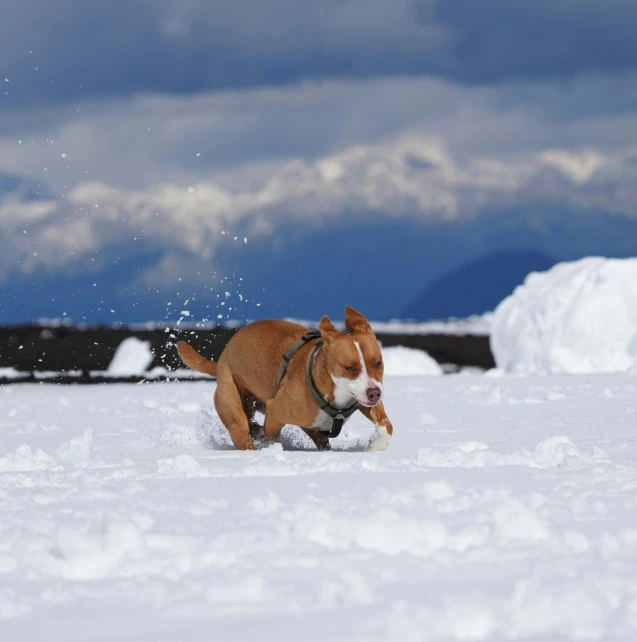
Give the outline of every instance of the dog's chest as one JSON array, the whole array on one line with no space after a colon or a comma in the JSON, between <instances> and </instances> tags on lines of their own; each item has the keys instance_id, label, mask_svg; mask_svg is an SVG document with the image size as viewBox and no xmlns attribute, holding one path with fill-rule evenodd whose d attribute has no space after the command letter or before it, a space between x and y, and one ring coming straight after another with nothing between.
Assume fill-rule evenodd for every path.
<instances>
[{"instance_id":1,"label":"dog's chest","mask_svg":"<svg viewBox=\"0 0 637 642\"><path fill-rule=\"evenodd\" d=\"M307 427L326 431L330 431L333 426L334 419L322 410L319 411L313 422L311 426ZM349 419L349 417L343 419L343 425L345 425Z\"/></svg>"},{"instance_id":2,"label":"dog's chest","mask_svg":"<svg viewBox=\"0 0 637 642\"><path fill-rule=\"evenodd\" d=\"M347 391L338 386L337 385L333 391L334 399L330 402L335 409L345 409L351 406L354 401L353 396ZM319 410L310 428L314 428L326 431L331 431L335 420L323 410ZM343 419L343 425L348 422L349 417Z\"/></svg>"}]
</instances>

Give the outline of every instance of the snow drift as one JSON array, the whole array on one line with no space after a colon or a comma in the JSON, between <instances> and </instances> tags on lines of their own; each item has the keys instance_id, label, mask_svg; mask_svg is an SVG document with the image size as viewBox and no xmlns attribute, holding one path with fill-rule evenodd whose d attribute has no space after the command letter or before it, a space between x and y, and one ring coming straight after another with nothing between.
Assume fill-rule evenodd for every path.
<instances>
[{"instance_id":1,"label":"snow drift","mask_svg":"<svg viewBox=\"0 0 637 642\"><path fill-rule=\"evenodd\" d=\"M114 376L132 376L144 374L151 364L154 358L149 341L142 341L134 337L130 337L122 341L118 347L108 368L107 373Z\"/></svg>"},{"instance_id":2,"label":"snow drift","mask_svg":"<svg viewBox=\"0 0 637 642\"><path fill-rule=\"evenodd\" d=\"M598 257L590 257L578 261L558 264L546 272L530 274L517 289L496 308L493 321L491 344L497 367L508 371L536 373L579 373L624 372L637 367L637 258L625 259L609 259Z\"/></svg>"},{"instance_id":3,"label":"snow drift","mask_svg":"<svg viewBox=\"0 0 637 642\"><path fill-rule=\"evenodd\" d=\"M382 348L385 376L408 376L431 375L442 375L443 371L440 365L425 351L401 346Z\"/></svg>"}]
</instances>

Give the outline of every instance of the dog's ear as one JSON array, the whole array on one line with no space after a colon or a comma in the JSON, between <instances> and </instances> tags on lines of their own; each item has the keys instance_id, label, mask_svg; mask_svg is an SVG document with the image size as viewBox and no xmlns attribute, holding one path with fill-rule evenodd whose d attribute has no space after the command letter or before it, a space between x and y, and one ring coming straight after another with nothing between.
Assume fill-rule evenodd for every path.
<instances>
[{"instance_id":1,"label":"dog's ear","mask_svg":"<svg viewBox=\"0 0 637 642\"><path fill-rule=\"evenodd\" d=\"M366 332L371 332L371 328L367 320L363 315L353 308L349 306L345 306L345 327L351 332L357 331Z\"/></svg>"},{"instance_id":2,"label":"dog's ear","mask_svg":"<svg viewBox=\"0 0 637 642\"><path fill-rule=\"evenodd\" d=\"M322 317L319 325L319 329L321 333L321 337L325 342L329 342L333 337L339 334L338 332L327 315Z\"/></svg>"}]
</instances>

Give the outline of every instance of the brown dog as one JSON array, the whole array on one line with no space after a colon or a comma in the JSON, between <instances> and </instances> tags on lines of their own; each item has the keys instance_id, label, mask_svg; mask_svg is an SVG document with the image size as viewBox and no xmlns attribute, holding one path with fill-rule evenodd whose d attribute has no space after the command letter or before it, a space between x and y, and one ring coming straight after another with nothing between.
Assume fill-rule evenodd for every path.
<instances>
[{"instance_id":1,"label":"brown dog","mask_svg":"<svg viewBox=\"0 0 637 642\"><path fill-rule=\"evenodd\" d=\"M337 331L328 317L324 316L320 323L320 333L308 333L308 329L296 324L279 320L258 321L245 326L232 337L217 362L208 361L183 341L176 343L181 360L192 369L217 377L218 382L214 400L216 410L237 449L252 449L256 426L252 419L257 410L265 411L264 439L275 439L286 423L302 427L319 449L329 449L329 438L337 435L342 425L357 408L376 425L366 450L386 450L393 429L381 402L382 393L383 364L381 350L366 318L348 305L345 310L346 335Z\"/></svg>"}]
</instances>

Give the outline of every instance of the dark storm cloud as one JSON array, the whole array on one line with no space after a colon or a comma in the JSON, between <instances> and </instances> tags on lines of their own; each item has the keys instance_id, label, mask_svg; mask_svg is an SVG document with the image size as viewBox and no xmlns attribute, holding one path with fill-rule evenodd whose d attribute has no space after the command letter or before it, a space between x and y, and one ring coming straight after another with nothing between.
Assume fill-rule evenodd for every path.
<instances>
[{"instance_id":1,"label":"dark storm cloud","mask_svg":"<svg viewBox=\"0 0 637 642\"><path fill-rule=\"evenodd\" d=\"M482 0L478 2L470 0L440 0L433 15L434 20L451 28L454 35L452 43L436 61L434 71L447 74L457 80L470 82L497 81L514 78L536 78L571 75L584 72L599 71L615 72L633 68L637 65L637 40L634 35L634 28L637 23L637 4L632 0ZM433 19L427 2L423 2L416 11L421 23L427 24Z\"/></svg>"},{"instance_id":2,"label":"dark storm cloud","mask_svg":"<svg viewBox=\"0 0 637 642\"><path fill-rule=\"evenodd\" d=\"M538 0L522 2L507 0L419 0L323 0L317 3L294 0L180 0L24 0L20 2L4 1L0 7L0 74L4 83L0 106L127 94L142 91L185 93L288 83L311 79L429 73L468 83L567 76L590 71L614 72L637 67L637 40L632 32L637 21L637 4L631 0Z\"/></svg>"}]
</instances>

